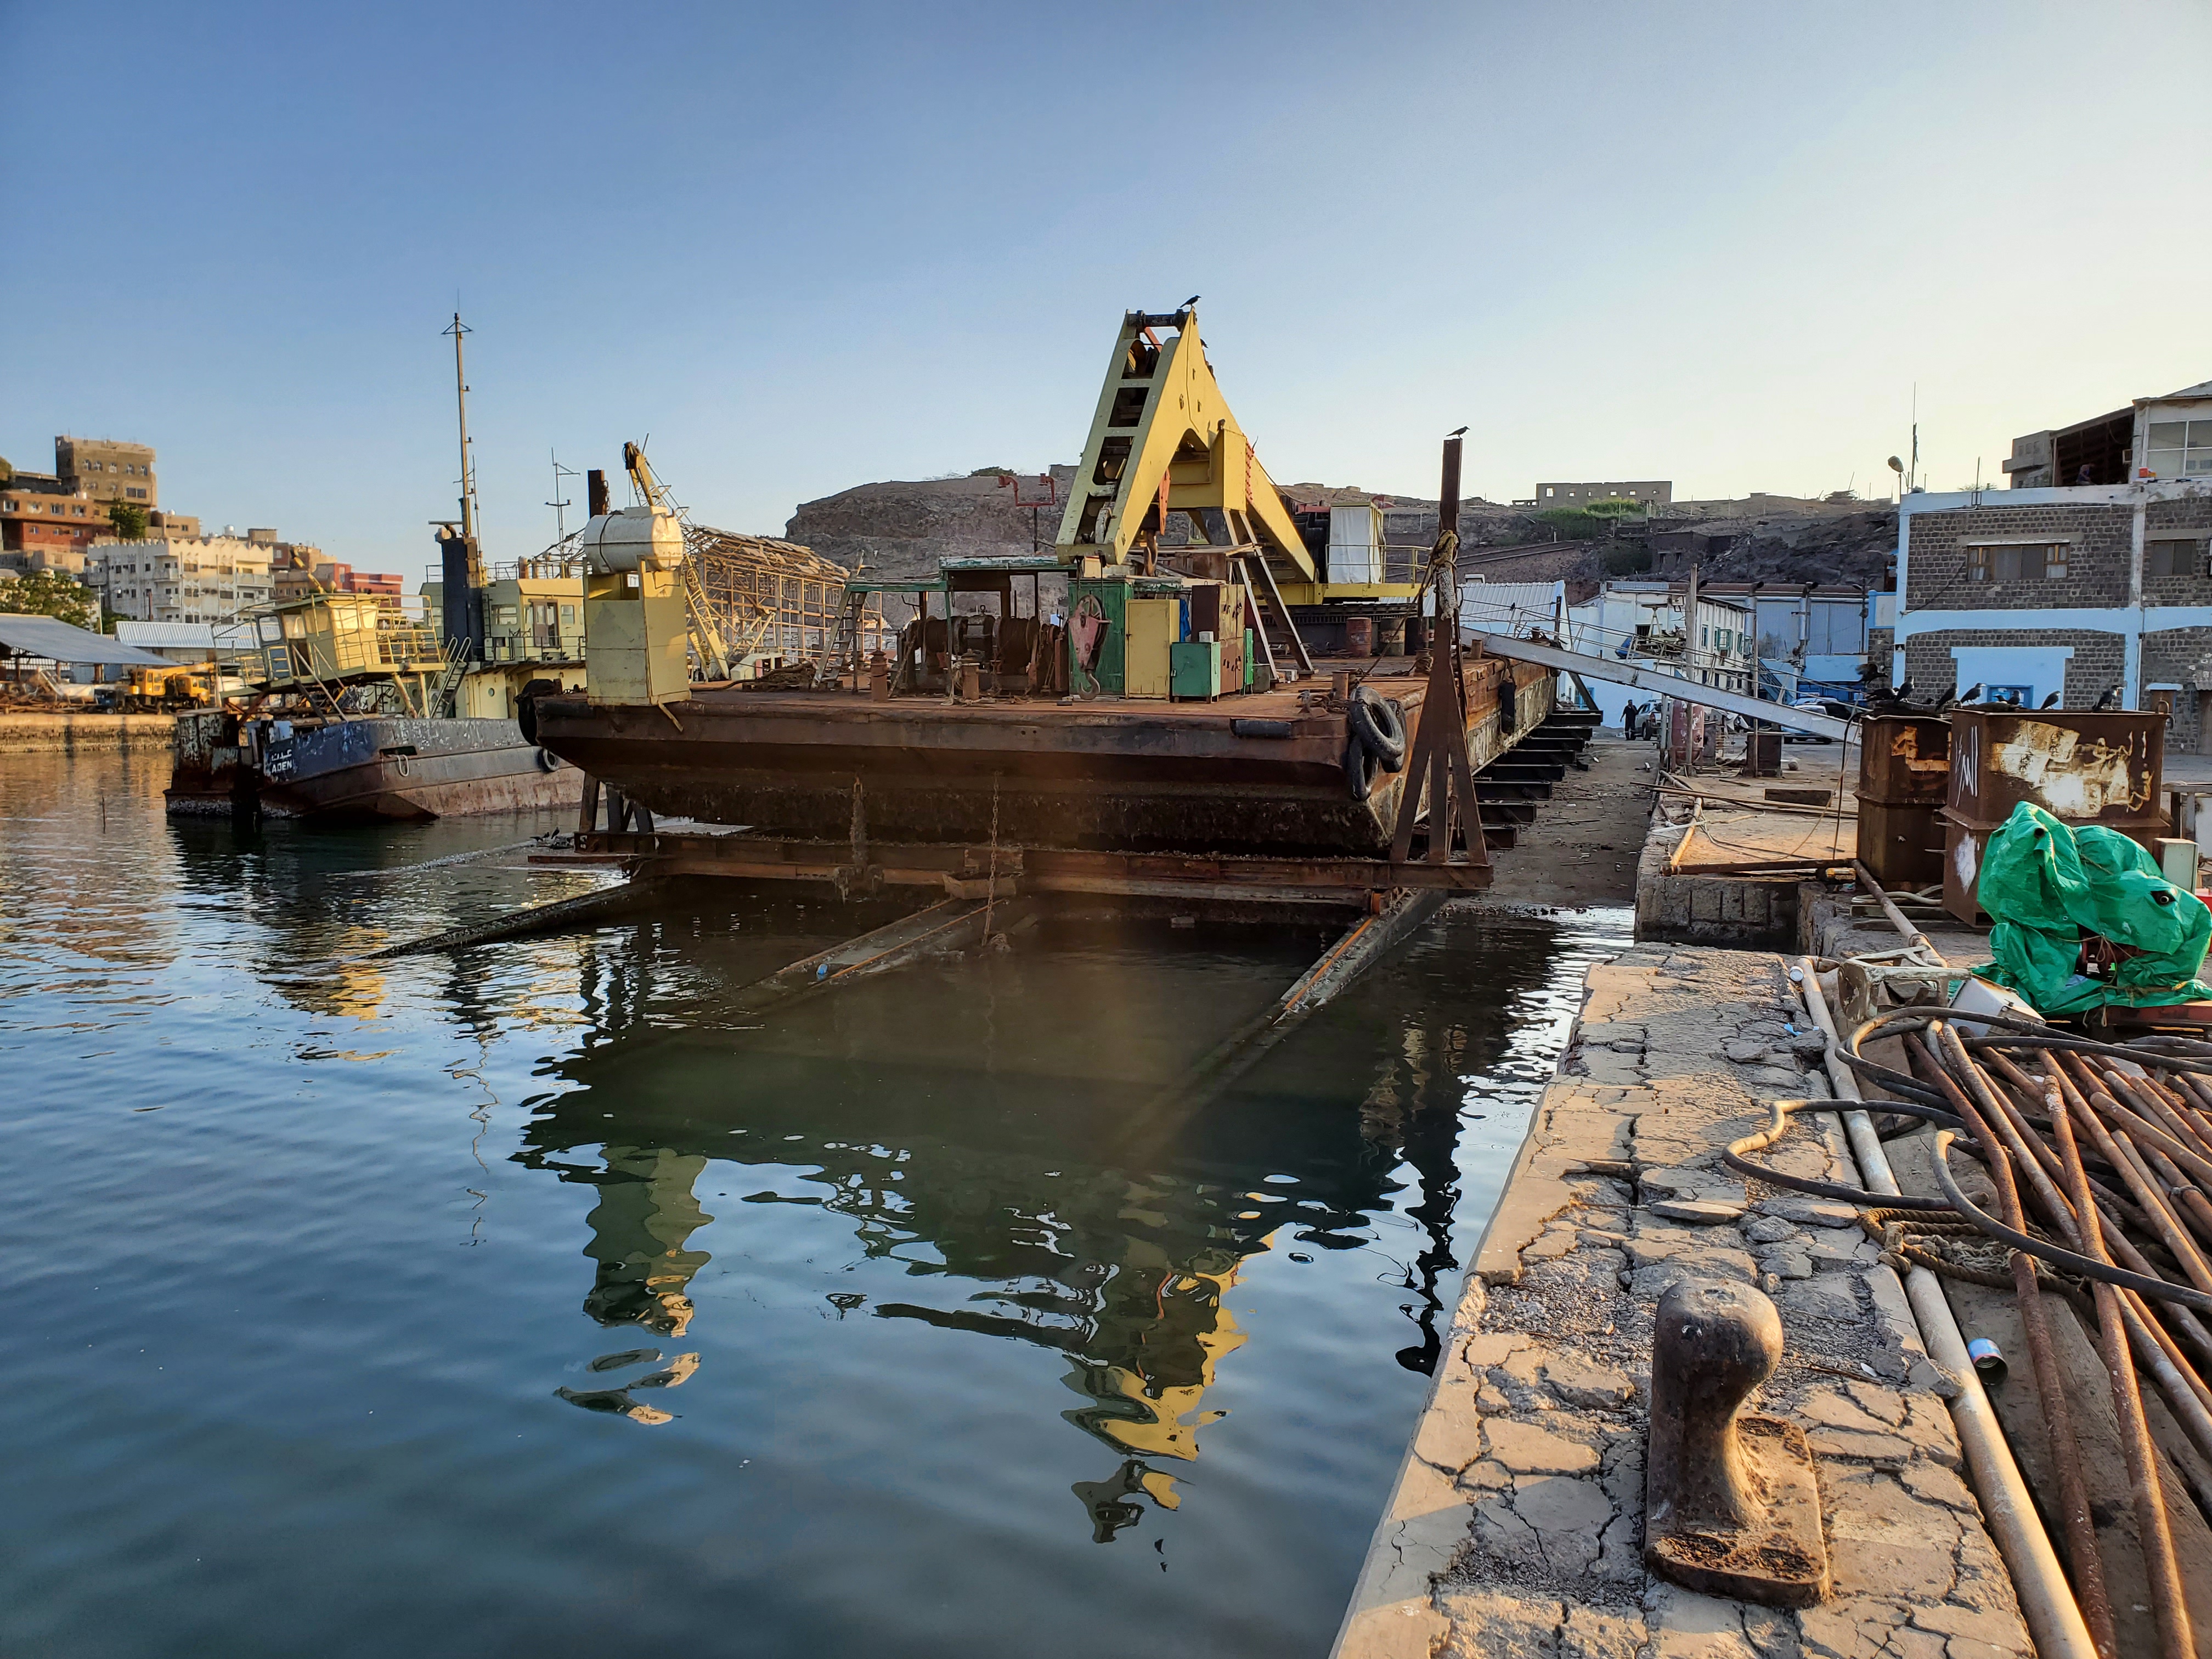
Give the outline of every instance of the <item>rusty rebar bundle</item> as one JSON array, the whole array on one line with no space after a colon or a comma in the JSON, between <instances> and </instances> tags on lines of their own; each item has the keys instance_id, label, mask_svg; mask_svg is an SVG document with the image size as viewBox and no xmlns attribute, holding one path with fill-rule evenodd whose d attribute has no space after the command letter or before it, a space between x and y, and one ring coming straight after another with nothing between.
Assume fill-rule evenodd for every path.
<instances>
[{"instance_id":1,"label":"rusty rebar bundle","mask_svg":"<svg viewBox=\"0 0 2212 1659\"><path fill-rule=\"evenodd\" d=\"M2212 1469L2212 1044L2165 1037L2122 1045L2096 1042L2039 1023L1981 1016L1959 1024L1923 1008L1869 1020L1838 1046L1838 1059L1888 1097L1866 1101L1885 1138L1934 1128L1933 1171L1942 1196L1901 1198L1783 1175L1749 1157L1779 1139L1795 1112L1834 1109L1826 1101L1774 1103L1771 1125L1729 1149L1730 1165L1770 1184L1856 1203L1873 1215L1869 1229L1899 1260L1985 1285L2003 1282L1988 1269L1942 1255L1963 1222L2005 1250L2057 1476L2055 1509L2066 1565L2085 1621L2100 1653L2117 1653L2112 1613L2094 1525L2075 1419L2053 1344L2052 1292L2080 1311L2107 1374L2163 1659L2186 1659L2197 1650L2166 1513L2166 1482L2177 1472L2199 1508L2212 1519L2212 1479L2186 1459L2162 1460L2144 1413L2146 1383ZM1995 1195L1994 1212L1969 1195L1950 1159L1954 1152L1979 1161ZM1867 1044L1887 1036L1901 1039L1907 1071L1867 1059Z\"/></svg>"}]
</instances>

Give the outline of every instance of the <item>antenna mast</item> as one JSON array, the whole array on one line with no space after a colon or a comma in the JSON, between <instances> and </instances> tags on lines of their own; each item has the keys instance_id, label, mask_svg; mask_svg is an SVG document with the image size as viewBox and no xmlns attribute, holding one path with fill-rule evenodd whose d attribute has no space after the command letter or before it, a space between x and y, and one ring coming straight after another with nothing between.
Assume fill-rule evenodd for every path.
<instances>
[{"instance_id":1,"label":"antenna mast","mask_svg":"<svg viewBox=\"0 0 2212 1659\"><path fill-rule=\"evenodd\" d=\"M544 504L556 508L557 538L565 541L565 507L574 503L562 496L562 479L580 476L574 470L565 468L557 461L557 453L549 450L554 478L554 498Z\"/></svg>"},{"instance_id":2,"label":"antenna mast","mask_svg":"<svg viewBox=\"0 0 2212 1659\"><path fill-rule=\"evenodd\" d=\"M455 343L457 407L461 465L460 490L461 527L463 537L473 543L476 534L474 506L476 491L466 422L465 397L467 389L465 380L463 352L463 337L472 331L465 326L457 310L448 330L441 331L453 336Z\"/></svg>"}]
</instances>

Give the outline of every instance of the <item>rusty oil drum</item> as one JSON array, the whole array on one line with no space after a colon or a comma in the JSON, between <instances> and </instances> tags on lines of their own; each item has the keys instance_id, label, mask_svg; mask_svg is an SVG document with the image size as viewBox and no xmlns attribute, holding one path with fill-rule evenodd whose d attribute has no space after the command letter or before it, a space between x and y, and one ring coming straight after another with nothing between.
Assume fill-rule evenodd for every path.
<instances>
[{"instance_id":1,"label":"rusty oil drum","mask_svg":"<svg viewBox=\"0 0 2212 1659\"><path fill-rule=\"evenodd\" d=\"M2025 801L2069 825L2099 824L2129 836L2149 849L2167 830L2161 789L2166 713L2156 711L2065 713L1963 709L1954 711L1949 792L1941 815L1945 825L1944 903L1950 915L1971 924L1979 915L1974 890L1988 837Z\"/></svg>"}]
</instances>

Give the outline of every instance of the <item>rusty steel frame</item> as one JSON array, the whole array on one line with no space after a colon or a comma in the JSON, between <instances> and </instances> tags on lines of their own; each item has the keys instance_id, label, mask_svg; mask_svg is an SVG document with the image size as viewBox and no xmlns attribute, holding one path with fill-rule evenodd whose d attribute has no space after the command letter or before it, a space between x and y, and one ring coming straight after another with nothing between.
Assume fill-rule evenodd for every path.
<instances>
[{"instance_id":1,"label":"rusty steel frame","mask_svg":"<svg viewBox=\"0 0 2212 1659\"><path fill-rule=\"evenodd\" d=\"M577 833L570 851L532 854L530 862L541 865L616 864L655 876L697 875L742 879L817 882L837 885L944 887L947 881L970 882L995 876L1011 893L1268 900L1368 904L1370 894L1401 889L1472 893L1488 887L1492 872L1487 865L1341 858L1299 858L1081 850L950 843L876 843L866 848L866 865L856 865L851 843L721 834L592 830Z\"/></svg>"}]
</instances>

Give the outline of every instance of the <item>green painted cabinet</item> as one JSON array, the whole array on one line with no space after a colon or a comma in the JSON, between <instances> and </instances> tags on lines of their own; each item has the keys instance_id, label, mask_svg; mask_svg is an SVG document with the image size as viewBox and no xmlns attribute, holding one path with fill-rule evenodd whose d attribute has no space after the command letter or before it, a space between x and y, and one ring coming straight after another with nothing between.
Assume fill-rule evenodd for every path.
<instances>
[{"instance_id":1,"label":"green painted cabinet","mask_svg":"<svg viewBox=\"0 0 2212 1659\"><path fill-rule=\"evenodd\" d=\"M1067 644L1070 690L1079 695L1092 694L1117 696L1124 694L1129 582L1119 577L1073 577L1069 583ZM1087 668L1083 659L1078 618L1094 614L1103 623L1103 635L1097 641L1096 653Z\"/></svg>"},{"instance_id":2,"label":"green painted cabinet","mask_svg":"<svg viewBox=\"0 0 2212 1659\"><path fill-rule=\"evenodd\" d=\"M1170 647L1170 696L1176 699L1211 699L1221 695L1221 651L1218 641L1189 641L1176 642Z\"/></svg>"}]
</instances>

